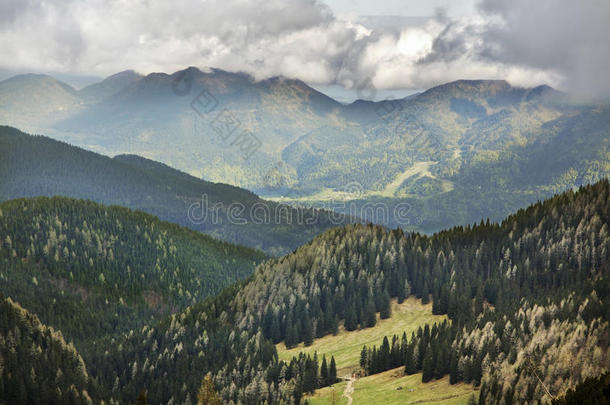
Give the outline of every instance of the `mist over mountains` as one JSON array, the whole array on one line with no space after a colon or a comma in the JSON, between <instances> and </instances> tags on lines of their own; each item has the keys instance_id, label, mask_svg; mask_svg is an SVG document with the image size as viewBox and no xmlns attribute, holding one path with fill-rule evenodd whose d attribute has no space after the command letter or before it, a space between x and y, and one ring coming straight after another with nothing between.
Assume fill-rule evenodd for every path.
<instances>
[{"instance_id":1,"label":"mist over mountains","mask_svg":"<svg viewBox=\"0 0 610 405\"><path fill-rule=\"evenodd\" d=\"M0 120L30 132L43 134L108 155L134 154L149 158L209 181L224 182L249 189L264 197L294 204L307 204L362 216L364 203L385 204L388 213L377 222L391 226L401 225L428 232L489 217L497 220L518 208L562 190L595 181L609 175L608 125L609 105L576 103L567 95L546 86L531 88L514 87L505 81L456 81L402 99L375 102L360 100L345 106L297 80L278 78L256 81L248 75L215 69L204 71L192 67L172 74L154 73L144 77L132 71L121 72L78 91L48 76L22 75L0 82ZM394 207L401 202L409 206L407 218L396 218ZM362 95L376 90L363 84ZM488 195L485 204L476 196Z\"/></svg>"}]
</instances>

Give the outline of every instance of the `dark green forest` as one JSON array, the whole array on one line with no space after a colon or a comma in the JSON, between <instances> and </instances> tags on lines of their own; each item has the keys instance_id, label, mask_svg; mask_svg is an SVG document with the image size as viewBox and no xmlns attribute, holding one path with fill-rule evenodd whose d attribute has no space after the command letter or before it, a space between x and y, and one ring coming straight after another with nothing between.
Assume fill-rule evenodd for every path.
<instances>
[{"instance_id":1,"label":"dark green forest","mask_svg":"<svg viewBox=\"0 0 610 405\"><path fill-rule=\"evenodd\" d=\"M85 405L94 402L99 404L100 399L96 383L89 375L83 360L71 343L67 343L60 332L41 324L38 318L11 300L0 295L0 401L9 404L72 404Z\"/></svg>"},{"instance_id":2,"label":"dark green forest","mask_svg":"<svg viewBox=\"0 0 610 405\"><path fill-rule=\"evenodd\" d=\"M3 292L40 317L43 322L60 330L82 350L90 347L92 339L127 331L158 320L218 292L223 288L251 274L255 266L266 257L262 252L230 244L158 219L148 214L119 207L107 207L88 201L58 197L14 200L0 204L0 277Z\"/></svg>"},{"instance_id":3,"label":"dark green forest","mask_svg":"<svg viewBox=\"0 0 610 405\"><path fill-rule=\"evenodd\" d=\"M552 405L604 405L610 403L610 373L604 373L604 374L596 378L591 377L579 384L574 388L569 390L564 396L553 400Z\"/></svg>"},{"instance_id":4,"label":"dark green forest","mask_svg":"<svg viewBox=\"0 0 610 405\"><path fill-rule=\"evenodd\" d=\"M297 402L305 390L304 375L291 373L287 364L278 360L273 342L292 338L292 344L332 333L337 322L352 322L352 328L370 327L369 311L384 311L386 296L402 299L410 294L433 302L434 313L449 315L450 322L419 331L411 337L388 337L387 343L363 355L363 367L374 373L396 364L405 365L405 373L422 370L425 381L449 374L452 382L467 381L480 387L480 403L548 401L588 377L596 376L608 369L608 325L610 186L607 180L574 191L569 191L520 211L499 223L484 222L471 226L454 228L429 237L370 225L355 225L332 229L288 256L263 262L250 279L159 323L108 342L109 351L97 354L89 363L96 378L118 398L127 401L136 397L141 389L148 388L150 403L188 403L193 400L203 376L210 371L224 402L243 404ZM161 380L168 381L162 386L153 383Z\"/></svg>"}]
</instances>

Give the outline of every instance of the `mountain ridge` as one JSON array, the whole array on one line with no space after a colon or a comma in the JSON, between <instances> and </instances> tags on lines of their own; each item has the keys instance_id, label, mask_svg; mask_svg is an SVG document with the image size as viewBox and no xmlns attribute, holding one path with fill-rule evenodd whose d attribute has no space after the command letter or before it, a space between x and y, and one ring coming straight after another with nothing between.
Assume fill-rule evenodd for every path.
<instances>
[{"instance_id":1,"label":"mountain ridge","mask_svg":"<svg viewBox=\"0 0 610 405\"><path fill-rule=\"evenodd\" d=\"M297 80L274 78L256 81L251 76L212 69L205 72L192 67L171 74L153 73L139 79L121 91L91 106L77 105L70 114L58 115L52 124L44 116L39 123L49 131L37 131L106 155L133 154L164 163L199 178L236 185L271 199L301 205L327 206L329 201L360 207L367 203L388 205L390 211L399 204L411 206L407 220L395 217L378 221L388 226L402 225L412 229L430 232L477 219L481 215L498 220L510 212L555 192L584 184L580 179L594 181L608 175L608 126L603 117L607 105L574 103L569 96L543 85L532 88L514 87L505 81L465 80L443 84L403 99L374 102L358 101L345 106ZM514 167L498 175L498 168L506 165L503 156L516 155L522 164L549 174L544 181L532 185L525 191L515 186ZM489 173L498 179L491 187L487 206L476 212L468 208L483 202L473 199L473 188L487 179ZM529 149L542 143L568 154L561 165L554 163L551 155L539 154L535 160ZM26 128L34 126L39 117L19 113L19 109L7 115L0 107L0 121L15 119ZM582 151L575 147L585 126L593 138ZM344 192L355 184L361 193L351 195ZM567 145L559 148L560 137Z\"/></svg>"},{"instance_id":2,"label":"mountain ridge","mask_svg":"<svg viewBox=\"0 0 610 405\"><path fill-rule=\"evenodd\" d=\"M350 221L340 215L330 216L330 212L301 208L290 208L277 203L263 200L250 191L226 184L205 181L174 169L164 164L133 155L118 155L113 158L101 155L42 136L31 136L9 127L0 127L0 201L24 197L63 195L69 197L88 199L105 204L126 206L135 209L139 209L161 218L228 241L261 249L272 254L286 253L312 238L323 229ZM255 211L258 205L270 218L258 220ZM230 214L229 209L242 209Z\"/></svg>"}]
</instances>

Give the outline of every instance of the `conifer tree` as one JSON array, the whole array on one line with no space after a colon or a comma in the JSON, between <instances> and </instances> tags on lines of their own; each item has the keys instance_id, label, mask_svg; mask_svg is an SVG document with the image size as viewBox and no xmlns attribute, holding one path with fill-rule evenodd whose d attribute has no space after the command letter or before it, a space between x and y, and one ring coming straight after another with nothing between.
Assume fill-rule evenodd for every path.
<instances>
[{"instance_id":1,"label":"conifer tree","mask_svg":"<svg viewBox=\"0 0 610 405\"><path fill-rule=\"evenodd\" d=\"M197 405L222 405L222 400L218 395L215 389L211 374L209 372L202 381L197 397Z\"/></svg>"},{"instance_id":2,"label":"conifer tree","mask_svg":"<svg viewBox=\"0 0 610 405\"><path fill-rule=\"evenodd\" d=\"M380 315L381 319L386 319L390 318L391 314L391 302L389 294L385 289L381 297L381 306Z\"/></svg>"},{"instance_id":3,"label":"conifer tree","mask_svg":"<svg viewBox=\"0 0 610 405\"><path fill-rule=\"evenodd\" d=\"M328 381L329 385L335 384L337 381L337 370L335 361L334 356L332 356L330 361Z\"/></svg>"},{"instance_id":4,"label":"conifer tree","mask_svg":"<svg viewBox=\"0 0 610 405\"><path fill-rule=\"evenodd\" d=\"M432 350L429 347L426 351L423 362L422 375L422 382L426 382L430 381L433 377L434 371L434 362Z\"/></svg>"},{"instance_id":5,"label":"conifer tree","mask_svg":"<svg viewBox=\"0 0 610 405\"><path fill-rule=\"evenodd\" d=\"M368 351L366 345L362 347L360 358L360 367L364 370L368 369L367 368L367 363Z\"/></svg>"},{"instance_id":6,"label":"conifer tree","mask_svg":"<svg viewBox=\"0 0 610 405\"><path fill-rule=\"evenodd\" d=\"M325 355L323 355L321 367L320 372L320 385L323 386L329 385L329 373Z\"/></svg>"}]
</instances>

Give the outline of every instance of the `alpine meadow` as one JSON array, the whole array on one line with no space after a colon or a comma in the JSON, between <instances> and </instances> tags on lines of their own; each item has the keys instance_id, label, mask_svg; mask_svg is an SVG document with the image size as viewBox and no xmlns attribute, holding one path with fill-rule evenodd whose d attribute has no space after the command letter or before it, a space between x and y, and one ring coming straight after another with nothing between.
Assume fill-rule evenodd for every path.
<instances>
[{"instance_id":1,"label":"alpine meadow","mask_svg":"<svg viewBox=\"0 0 610 405\"><path fill-rule=\"evenodd\" d=\"M601 405L610 403L610 93L609 2L602 0L567 1L488 0L347 2L340 0L182 0L178 1L8 0L0 5L0 176L0 405L386 405L419 404L464 405Z\"/></svg>"}]
</instances>

